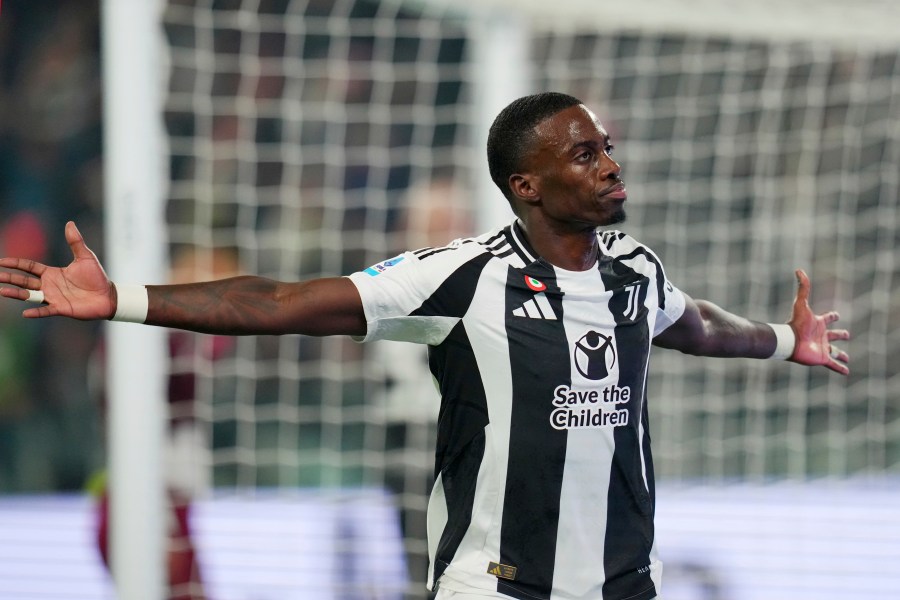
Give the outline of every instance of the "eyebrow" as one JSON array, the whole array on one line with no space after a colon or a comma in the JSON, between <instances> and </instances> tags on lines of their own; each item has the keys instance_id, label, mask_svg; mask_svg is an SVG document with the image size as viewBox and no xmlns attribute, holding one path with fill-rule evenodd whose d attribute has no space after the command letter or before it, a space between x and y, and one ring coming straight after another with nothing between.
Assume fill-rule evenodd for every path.
<instances>
[{"instance_id":1,"label":"eyebrow","mask_svg":"<svg viewBox=\"0 0 900 600\"><path fill-rule=\"evenodd\" d=\"M611 137L607 134L603 136L602 143L598 143L596 140L592 139L584 140L576 142L570 147L572 151L576 150L582 147L587 147L591 149L596 149L599 147L605 148L606 146L611 145Z\"/></svg>"}]
</instances>

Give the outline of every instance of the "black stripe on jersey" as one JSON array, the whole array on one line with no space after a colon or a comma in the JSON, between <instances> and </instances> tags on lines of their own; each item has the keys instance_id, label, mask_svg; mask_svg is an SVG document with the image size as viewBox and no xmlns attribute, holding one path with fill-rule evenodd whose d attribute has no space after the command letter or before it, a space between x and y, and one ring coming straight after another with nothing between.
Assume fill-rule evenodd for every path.
<instances>
[{"instance_id":1,"label":"black stripe on jersey","mask_svg":"<svg viewBox=\"0 0 900 600\"><path fill-rule=\"evenodd\" d=\"M424 247L412 251L412 254L418 256L425 253L429 252L435 248L433 247Z\"/></svg>"},{"instance_id":2,"label":"black stripe on jersey","mask_svg":"<svg viewBox=\"0 0 900 600\"><path fill-rule=\"evenodd\" d=\"M515 250L511 247L507 247L507 249L501 252L502 251L494 251L494 255L498 257L499 258L504 258L511 255L515 253Z\"/></svg>"},{"instance_id":3,"label":"black stripe on jersey","mask_svg":"<svg viewBox=\"0 0 900 600\"><path fill-rule=\"evenodd\" d=\"M434 255L445 251L454 249L453 247L447 246L448 247L435 248L427 249L430 250L417 255L420 260Z\"/></svg>"},{"instance_id":4,"label":"black stripe on jersey","mask_svg":"<svg viewBox=\"0 0 900 600\"><path fill-rule=\"evenodd\" d=\"M427 247L413 251L413 254L417 256L420 260L445 251L452 250L458 248L461 244L474 243L474 240L470 239L460 240L458 244L449 245L435 248L433 247Z\"/></svg>"},{"instance_id":5,"label":"black stripe on jersey","mask_svg":"<svg viewBox=\"0 0 900 600\"><path fill-rule=\"evenodd\" d=\"M448 512L447 521L437 546L433 568L433 581L438 581L452 560L471 522L477 477L485 449L485 428L489 422L486 397L479 368L462 322L460 322L442 343L429 349L429 360L432 372L438 382L442 399L441 403L435 461L435 472L440 473ZM445 366L451 366L453 371L444 371Z\"/></svg>"},{"instance_id":6,"label":"black stripe on jersey","mask_svg":"<svg viewBox=\"0 0 900 600\"><path fill-rule=\"evenodd\" d=\"M525 266L535 262L537 254L530 247L522 228L517 220L511 225L503 229L503 233L507 238L511 246L522 261ZM515 227L515 233L513 230Z\"/></svg>"},{"instance_id":7,"label":"black stripe on jersey","mask_svg":"<svg viewBox=\"0 0 900 600\"><path fill-rule=\"evenodd\" d=\"M520 253L523 257L524 263L529 264L537 260L538 254L531 245L520 221L516 220L510 227L510 236L513 241L514 246L521 249Z\"/></svg>"},{"instance_id":8,"label":"black stripe on jersey","mask_svg":"<svg viewBox=\"0 0 900 600\"><path fill-rule=\"evenodd\" d=\"M613 434L615 442L607 501L608 509L607 529L604 544L604 567L606 578L602 591L604 600L647 600L657 595L648 567L654 536L653 516L654 512L654 500L644 483L640 450L645 440L638 439L638 423L646 423L643 412L646 401L646 375L650 349L651 335L646 318L633 320L628 316L631 310L627 285L638 284L640 306L645 306L647 286L639 283L646 277L635 272L619 261L602 260L601 274L606 290L614 290L608 306L616 321L615 334L619 365L619 386L628 385L631 389L631 401L625 406L629 413L629 427L615 427Z\"/></svg>"},{"instance_id":9,"label":"black stripe on jersey","mask_svg":"<svg viewBox=\"0 0 900 600\"><path fill-rule=\"evenodd\" d=\"M645 433L642 444L644 455L645 469L649 495L652 506L655 507L655 475L654 466L652 458L650 429L649 418L649 413L647 399L646 386L643 397L643 405L641 418L643 429Z\"/></svg>"},{"instance_id":10,"label":"black stripe on jersey","mask_svg":"<svg viewBox=\"0 0 900 600\"><path fill-rule=\"evenodd\" d=\"M655 256L645 248L641 247L634 250L627 255L617 256L616 260L621 261L633 259L637 256L644 256L647 260L655 265L656 269L656 286L658 294L658 305L660 309L665 309L665 299L664 286L666 285L663 268Z\"/></svg>"},{"instance_id":11,"label":"black stripe on jersey","mask_svg":"<svg viewBox=\"0 0 900 600\"><path fill-rule=\"evenodd\" d=\"M510 427L509 456L521 458L508 464L500 543L500 563L517 568L515 581L497 580L497 591L520 600L549 599L552 588L561 491L568 432L554 429L549 422L555 386L572 384L569 345L563 323L562 295L552 269L536 262L528 273L548 286L544 293L559 318L555 320L514 317L513 310L534 298L535 294L525 283L523 272L513 268L508 269L505 305L507 338L510 342L509 353L513 394ZM539 356L534 355L533 348L542 348Z\"/></svg>"},{"instance_id":12,"label":"black stripe on jersey","mask_svg":"<svg viewBox=\"0 0 900 600\"><path fill-rule=\"evenodd\" d=\"M484 243L485 246L492 250L495 250L506 245L509 242L504 232L505 229L497 233L493 236L487 239Z\"/></svg>"},{"instance_id":13,"label":"black stripe on jersey","mask_svg":"<svg viewBox=\"0 0 900 600\"><path fill-rule=\"evenodd\" d=\"M615 241L619 240L624 238L626 234L622 232L612 231L609 231L601 233L601 238L607 249L610 250Z\"/></svg>"},{"instance_id":14,"label":"black stripe on jersey","mask_svg":"<svg viewBox=\"0 0 900 600\"><path fill-rule=\"evenodd\" d=\"M509 238L504 232L509 229L507 228L488 240L484 243L485 247L495 256L499 258L506 258L516 253L516 248L509 243Z\"/></svg>"},{"instance_id":15,"label":"black stripe on jersey","mask_svg":"<svg viewBox=\"0 0 900 600\"><path fill-rule=\"evenodd\" d=\"M665 299L664 286L668 285L665 280L664 271L659 261L652 252L645 248L639 247L628 254L614 257L617 260L628 260L640 255L644 256L648 261L655 265L656 269L656 285L658 292L658 305L660 309L665 309ZM600 234L601 243L605 245L607 251L610 250L615 242L626 237L626 233L615 231L607 231Z\"/></svg>"},{"instance_id":16,"label":"black stripe on jersey","mask_svg":"<svg viewBox=\"0 0 900 600\"><path fill-rule=\"evenodd\" d=\"M482 271L484 267L493 257L491 253L482 252L460 266L448 277L441 284L421 306L410 313L411 316L435 316L458 317L464 316L470 305Z\"/></svg>"}]
</instances>

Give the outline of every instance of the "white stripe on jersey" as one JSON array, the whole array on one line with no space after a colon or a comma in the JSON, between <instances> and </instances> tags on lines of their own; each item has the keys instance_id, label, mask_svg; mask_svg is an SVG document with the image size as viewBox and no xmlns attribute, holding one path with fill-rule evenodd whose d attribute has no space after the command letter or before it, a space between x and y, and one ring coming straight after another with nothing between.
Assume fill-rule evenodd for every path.
<instances>
[{"instance_id":1,"label":"white stripe on jersey","mask_svg":"<svg viewBox=\"0 0 900 600\"><path fill-rule=\"evenodd\" d=\"M569 430L560 502L559 538L575 542L558 545L553 575L567 580L567 597L602 598L602 585L605 579L603 557L603 545L595 541L605 539L608 513L596 510L596 498L606 496L609 488L609 469L595 469L599 456L614 451L613 428ZM581 273L573 273L557 270L558 285L567 291L563 301L567 337L572 345L585 334L582 323L590 322L597 317L598 305L589 300L597 290L604 290L604 284L597 270ZM590 387L593 383L578 372L573 362L571 371L572 387ZM609 377L614 381L618 380L618 361L610 368ZM604 306L605 315L599 317L602 322L615 322L612 316ZM585 471L595 471L595 477L584 477ZM598 451L598 442L606 448L605 452ZM594 565L589 570L583 567L587 564ZM556 596L551 595L551 600L556 600Z\"/></svg>"},{"instance_id":2,"label":"white stripe on jersey","mask_svg":"<svg viewBox=\"0 0 900 600\"><path fill-rule=\"evenodd\" d=\"M475 292L469 313L463 320L477 323L467 329L479 367L483 373L491 373L491 377L483 378L487 397L496 400L488 403L490 425L486 429L485 455L479 471L473 507L472 522L456 553L457 557L442 576L460 582L462 589L488 589L496 584L496 579L485 571L487 563L499 556L500 547L499 528L491 525L501 522L507 474L512 392L507 340L504 334L504 304L502 295L496 293L496 282L506 280L506 263L494 260L485 267Z\"/></svg>"},{"instance_id":3,"label":"white stripe on jersey","mask_svg":"<svg viewBox=\"0 0 900 600\"><path fill-rule=\"evenodd\" d=\"M437 472L436 477L428 503L427 510L427 520L426 524L427 538L428 554L431 561L436 555L437 551L437 547L444 529L448 521L448 509L441 474ZM433 566L429 568L428 579L428 588L431 590L435 582L433 580Z\"/></svg>"}]
</instances>

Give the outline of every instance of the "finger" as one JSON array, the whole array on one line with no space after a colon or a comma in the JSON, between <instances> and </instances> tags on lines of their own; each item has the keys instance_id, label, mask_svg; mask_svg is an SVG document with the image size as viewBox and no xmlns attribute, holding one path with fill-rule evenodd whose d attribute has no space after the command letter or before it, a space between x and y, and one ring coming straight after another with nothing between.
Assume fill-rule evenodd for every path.
<instances>
[{"instance_id":1,"label":"finger","mask_svg":"<svg viewBox=\"0 0 900 600\"><path fill-rule=\"evenodd\" d=\"M40 277L47 267L44 265L33 260L17 258L0 258L0 267L22 271Z\"/></svg>"},{"instance_id":2,"label":"finger","mask_svg":"<svg viewBox=\"0 0 900 600\"><path fill-rule=\"evenodd\" d=\"M810 282L806 273L801 269L796 269L795 274L797 279L798 287L796 301L806 304L808 301L810 290Z\"/></svg>"},{"instance_id":3,"label":"finger","mask_svg":"<svg viewBox=\"0 0 900 600\"><path fill-rule=\"evenodd\" d=\"M826 334L828 341L843 340L850 340L850 332L845 329L836 329L834 330L827 330Z\"/></svg>"},{"instance_id":4,"label":"finger","mask_svg":"<svg viewBox=\"0 0 900 600\"><path fill-rule=\"evenodd\" d=\"M0 284L7 284L16 286L25 289L38 290L41 286L41 280L37 278L16 273L0 272Z\"/></svg>"},{"instance_id":5,"label":"finger","mask_svg":"<svg viewBox=\"0 0 900 600\"><path fill-rule=\"evenodd\" d=\"M849 375L849 368L847 363L849 362L849 356L846 352L835 346L831 345L829 347L829 358L824 364L825 367L833 371L843 375Z\"/></svg>"},{"instance_id":6,"label":"finger","mask_svg":"<svg viewBox=\"0 0 900 600\"><path fill-rule=\"evenodd\" d=\"M830 356L828 361L823 365L827 368L835 372L845 375L849 375L849 366L848 368L849 357L846 352L839 350L832 356Z\"/></svg>"},{"instance_id":7,"label":"finger","mask_svg":"<svg viewBox=\"0 0 900 600\"><path fill-rule=\"evenodd\" d=\"M847 352L833 345L830 345L830 350L829 355L831 359L845 363L849 363L849 356Z\"/></svg>"},{"instance_id":8,"label":"finger","mask_svg":"<svg viewBox=\"0 0 900 600\"><path fill-rule=\"evenodd\" d=\"M0 295L10 298L25 301L37 303L44 303L45 300L43 292L39 290L29 290L10 287L0 289Z\"/></svg>"},{"instance_id":9,"label":"finger","mask_svg":"<svg viewBox=\"0 0 900 600\"><path fill-rule=\"evenodd\" d=\"M65 227L65 237L75 259L93 258L94 254L87 246L82 235L73 221L68 221Z\"/></svg>"},{"instance_id":10,"label":"finger","mask_svg":"<svg viewBox=\"0 0 900 600\"><path fill-rule=\"evenodd\" d=\"M823 366L837 373L844 375L849 375L850 371L848 365L832 360L827 363Z\"/></svg>"},{"instance_id":11,"label":"finger","mask_svg":"<svg viewBox=\"0 0 900 600\"><path fill-rule=\"evenodd\" d=\"M53 316L57 315L57 310L55 308L48 305L41 305L43 306L27 309L22 312L22 317L31 319L36 318L41 318Z\"/></svg>"},{"instance_id":12,"label":"finger","mask_svg":"<svg viewBox=\"0 0 900 600\"><path fill-rule=\"evenodd\" d=\"M829 324L838 321L840 318L838 311L831 311L826 313L821 316L827 324Z\"/></svg>"}]
</instances>

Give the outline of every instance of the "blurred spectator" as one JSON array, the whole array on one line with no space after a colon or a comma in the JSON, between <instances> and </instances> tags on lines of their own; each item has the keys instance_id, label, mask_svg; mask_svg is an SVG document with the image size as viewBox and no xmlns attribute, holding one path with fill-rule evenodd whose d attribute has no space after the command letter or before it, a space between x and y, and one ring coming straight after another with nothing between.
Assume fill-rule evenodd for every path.
<instances>
[{"instance_id":1,"label":"blurred spectator","mask_svg":"<svg viewBox=\"0 0 900 600\"><path fill-rule=\"evenodd\" d=\"M163 466L169 504L167 566L169 591L168 600L203 600L206 596L202 581L200 565L191 528L192 501L210 489L211 460L209 443L204 423L198 419L198 366L220 358L232 350L235 338L216 336L206 336L184 331L170 331L169 336L170 366L168 384L168 427L163 457ZM238 273L236 253L226 249L204 249L181 247L173 260L170 283L181 283L229 277ZM99 496L97 541L105 564L109 562L109 499L105 477L101 474L94 478L93 492ZM95 355L96 371L102 373L104 360L102 344ZM101 386L97 391L102 405L105 401ZM102 385L103 377L97 377L97 383Z\"/></svg>"},{"instance_id":2,"label":"blurred spectator","mask_svg":"<svg viewBox=\"0 0 900 600\"><path fill-rule=\"evenodd\" d=\"M69 251L57 234L67 219L77 218L86 235L100 229L102 139L98 2L82 0L6 0L0 21L0 224L0 250L5 255L20 255L48 262L69 261ZM54 320L36 322L19 319L19 306L0 310L0 472L0 492L70 490L80 489L87 474L102 460L102 447L96 431L96 410L87 393L86 361L101 329L95 324L70 323Z\"/></svg>"},{"instance_id":3,"label":"blurred spectator","mask_svg":"<svg viewBox=\"0 0 900 600\"><path fill-rule=\"evenodd\" d=\"M373 396L372 403L383 411L386 425L385 451L386 455L385 482L396 498L401 511L401 526L407 546L408 576L420 590L424 584L422 579L428 570L427 549L416 541L426 539L426 501L434 481L434 466L421 458L432 455L436 436L440 397L428 364L428 356L421 346L404 342L378 341L371 344L370 355L384 377L384 384ZM412 186L404 196L396 230L392 237L393 252L398 253L408 249L445 246L455 239L472 235L474 230L474 218L462 186L450 173L440 173L432 179Z\"/></svg>"}]
</instances>

